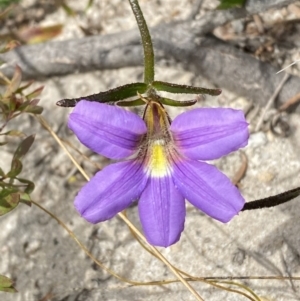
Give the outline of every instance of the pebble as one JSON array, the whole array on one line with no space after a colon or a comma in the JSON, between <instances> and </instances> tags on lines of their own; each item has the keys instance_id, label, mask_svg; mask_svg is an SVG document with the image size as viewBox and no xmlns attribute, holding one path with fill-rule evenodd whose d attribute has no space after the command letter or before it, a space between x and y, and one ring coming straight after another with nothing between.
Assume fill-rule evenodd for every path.
<instances>
[{"instance_id":1,"label":"pebble","mask_svg":"<svg viewBox=\"0 0 300 301\"><path fill-rule=\"evenodd\" d=\"M248 148L253 148L265 145L267 144L267 138L265 133L261 132L259 132L251 134L249 140L248 144Z\"/></svg>"}]
</instances>

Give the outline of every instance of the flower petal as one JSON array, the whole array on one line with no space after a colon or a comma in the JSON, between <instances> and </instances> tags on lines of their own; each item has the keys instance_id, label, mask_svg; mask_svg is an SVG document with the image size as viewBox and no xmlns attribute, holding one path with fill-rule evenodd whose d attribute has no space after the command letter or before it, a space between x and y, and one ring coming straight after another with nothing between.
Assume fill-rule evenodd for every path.
<instances>
[{"instance_id":1,"label":"flower petal","mask_svg":"<svg viewBox=\"0 0 300 301\"><path fill-rule=\"evenodd\" d=\"M245 119L244 114L241 110L226 109L220 108L203 108L188 111L176 117L172 123L170 129L174 136L175 143L182 154L191 159L200 160L209 160L216 159L240 148L246 146L249 138L248 124Z\"/></svg>"},{"instance_id":2,"label":"flower petal","mask_svg":"<svg viewBox=\"0 0 300 301\"><path fill-rule=\"evenodd\" d=\"M175 187L171 177L156 177L154 178L149 178L149 181L145 189L140 198L138 205L140 218L145 235L149 243L153 245L166 247L171 245L178 241L180 237L180 235L184 228L185 212L185 202L184 198Z\"/></svg>"},{"instance_id":3,"label":"flower petal","mask_svg":"<svg viewBox=\"0 0 300 301\"><path fill-rule=\"evenodd\" d=\"M188 160L184 160L173 165L173 179L176 186L185 198L196 207L208 215L222 222L227 222L233 218L243 207L245 201L237 188L232 184L228 178L215 167L203 162Z\"/></svg>"},{"instance_id":4,"label":"flower petal","mask_svg":"<svg viewBox=\"0 0 300 301\"><path fill-rule=\"evenodd\" d=\"M76 106L70 115L68 123L69 128L73 131L81 142L86 146L95 152L112 159L121 159L133 154L141 138L141 135L145 134L147 130L144 121L137 115L118 107L100 103L81 100Z\"/></svg>"},{"instance_id":5,"label":"flower petal","mask_svg":"<svg viewBox=\"0 0 300 301\"><path fill-rule=\"evenodd\" d=\"M76 197L74 204L78 212L88 221L92 223L96 223L107 220L111 218L121 211L127 208L133 201L137 200L144 189L147 182L147 178L143 171L142 165L137 162L131 160L110 165L99 172L82 188Z\"/></svg>"}]
</instances>

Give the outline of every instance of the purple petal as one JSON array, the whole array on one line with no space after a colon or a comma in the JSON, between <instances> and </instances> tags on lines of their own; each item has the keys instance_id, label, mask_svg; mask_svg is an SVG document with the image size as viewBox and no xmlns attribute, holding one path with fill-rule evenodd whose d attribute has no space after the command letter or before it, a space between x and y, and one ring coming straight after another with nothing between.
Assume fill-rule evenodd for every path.
<instances>
[{"instance_id":1,"label":"purple petal","mask_svg":"<svg viewBox=\"0 0 300 301\"><path fill-rule=\"evenodd\" d=\"M185 202L184 198L175 187L171 177L156 177L154 178L149 178L149 181L145 189L140 198L138 205L140 218L145 235L149 243L153 245L166 247L171 245L178 241L180 237L180 235L184 228L185 213Z\"/></svg>"},{"instance_id":2,"label":"purple petal","mask_svg":"<svg viewBox=\"0 0 300 301\"><path fill-rule=\"evenodd\" d=\"M176 117L172 123L170 129L174 136L174 140L178 148L182 154L191 159L200 160L209 160L216 159L238 149L247 145L249 135L248 124L245 119L243 112L240 110L217 108L201 108L188 111Z\"/></svg>"},{"instance_id":3,"label":"purple petal","mask_svg":"<svg viewBox=\"0 0 300 301\"><path fill-rule=\"evenodd\" d=\"M130 112L118 107L100 103L81 100L76 106L70 115L68 124L69 128L73 131L81 142L86 146L95 152L112 159L121 159L131 155L134 153L142 135L146 133L147 130L144 121L138 116Z\"/></svg>"},{"instance_id":4,"label":"purple petal","mask_svg":"<svg viewBox=\"0 0 300 301\"><path fill-rule=\"evenodd\" d=\"M82 188L76 197L74 204L78 212L88 221L92 223L96 223L110 219L118 213L125 209L138 198L144 189L147 182L147 178L144 173L142 165L137 162L131 160L110 165L99 172Z\"/></svg>"},{"instance_id":5,"label":"purple petal","mask_svg":"<svg viewBox=\"0 0 300 301\"><path fill-rule=\"evenodd\" d=\"M203 162L189 160L185 160L173 165L173 179L177 188L187 200L199 209L208 215L222 222L227 222L233 218L243 207L245 201L237 188L232 184L228 178L215 167Z\"/></svg>"}]
</instances>

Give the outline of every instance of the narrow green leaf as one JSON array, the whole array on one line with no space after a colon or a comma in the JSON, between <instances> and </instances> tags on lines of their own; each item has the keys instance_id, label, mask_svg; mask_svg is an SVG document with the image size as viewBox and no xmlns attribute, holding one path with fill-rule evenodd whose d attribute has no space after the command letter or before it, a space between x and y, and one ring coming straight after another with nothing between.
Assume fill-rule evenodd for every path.
<instances>
[{"instance_id":1,"label":"narrow green leaf","mask_svg":"<svg viewBox=\"0 0 300 301\"><path fill-rule=\"evenodd\" d=\"M30 101L30 105L35 106L39 103L40 99L35 98Z\"/></svg>"},{"instance_id":2,"label":"narrow green leaf","mask_svg":"<svg viewBox=\"0 0 300 301\"><path fill-rule=\"evenodd\" d=\"M26 193L20 193L20 202L21 202L30 207L31 207L31 203L32 205L30 195Z\"/></svg>"},{"instance_id":3,"label":"narrow green leaf","mask_svg":"<svg viewBox=\"0 0 300 301\"><path fill-rule=\"evenodd\" d=\"M120 101L116 102L117 107L118 106L125 107L131 107L136 106L145 105L145 103L142 99L138 98L137 99L129 100L130 101L123 100L125 101Z\"/></svg>"},{"instance_id":4,"label":"narrow green leaf","mask_svg":"<svg viewBox=\"0 0 300 301\"><path fill-rule=\"evenodd\" d=\"M6 187L6 183L2 180L4 179L0 180L0 187L3 187L1 188ZM0 197L1 199L1 194Z\"/></svg>"},{"instance_id":5,"label":"narrow green leaf","mask_svg":"<svg viewBox=\"0 0 300 301\"><path fill-rule=\"evenodd\" d=\"M13 281L6 277L2 275L0 275L0 286L3 287L10 287L12 285Z\"/></svg>"},{"instance_id":6,"label":"narrow green leaf","mask_svg":"<svg viewBox=\"0 0 300 301\"><path fill-rule=\"evenodd\" d=\"M244 3L245 5L245 0L221 0L221 2L219 6L218 5L217 9L227 9L239 7L243 7Z\"/></svg>"},{"instance_id":7,"label":"narrow green leaf","mask_svg":"<svg viewBox=\"0 0 300 301\"><path fill-rule=\"evenodd\" d=\"M31 105L30 104L30 100L28 100L24 101L21 105L18 106L18 110L22 112L23 111L27 108L27 106Z\"/></svg>"},{"instance_id":8,"label":"narrow green leaf","mask_svg":"<svg viewBox=\"0 0 300 301\"><path fill-rule=\"evenodd\" d=\"M25 28L20 30L19 34L23 40L24 41L28 44L33 44L45 42L57 36L62 32L63 26L62 24L54 24L56 25L46 26L37 26Z\"/></svg>"},{"instance_id":9,"label":"narrow green leaf","mask_svg":"<svg viewBox=\"0 0 300 301\"><path fill-rule=\"evenodd\" d=\"M39 96L43 90L44 86L42 86L38 88L32 92L27 95L26 96L27 99L31 100Z\"/></svg>"},{"instance_id":10,"label":"narrow green leaf","mask_svg":"<svg viewBox=\"0 0 300 301\"><path fill-rule=\"evenodd\" d=\"M39 106L35 106L29 105L22 111L25 112L35 114L41 114L43 111L43 107Z\"/></svg>"},{"instance_id":11,"label":"narrow green leaf","mask_svg":"<svg viewBox=\"0 0 300 301\"><path fill-rule=\"evenodd\" d=\"M4 187L2 188L13 190L9 193L15 192L18 192L19 188L19 185L5 182L4 181L0 181L0 187ZM3 192L1 191L0 195L0 199L3 195L1 193Z\"/></svg>"},{"instance_id":12,"label":"narrow green leaf","mask_svg":"<svg viewBox=\"0 0 300 301\"><path fill-rule=\"evenodd\" d=\"M5 185L3 186L7 188L0 190L0 199L6 198L9 195L15 192L19 192L18 191L17 189L13 187L13 185L6 183L4 183L4 184L8 184L9 185ZM3 184L3 181L2 183Z\"/></svg>"},{"instance_id":13,"label":"narrow green leaf","mask_svg":"<svg viewBox=\"0 0 300 301\"><path fill-rule=\"evenodd\" d=\"M177 107L185 107L195 105L193 104L197 103L197 99L191 100L181 101L175 100L168 98L161 98L160 96L160 102L166 105Z\"/></svg>"},{"instance_id":14,"label":"narrow green leaf","mask_svg":"<svg viewBox=\"0 0 300 301\"><path fill-rule=\"evenodd\" d=\"M1 216L6 214L15 208L19 203L20 197L19 193L12 193L5 197L0 197L0 216Z\"/></svg>"},{"instance_id":15,"label":"narrow green leaf","mask_svg":"<svg viewBox=\"0 0 300 301\"><path fill-rule=\"evenodd\" d=\"M15 178L22 170L23 166L21 161L17 158L13 158L11 165L11 170L8 172L6 176L9 178Z\"/></svg>"},{"instance_id":16,"label":"narrow green leaf","mask_svg":"<svg viewBox=\"0 0 300 301\"><path fill-rule=\"evenodd\" d=\"M43 109L42 107L36 105L39 103L39 99L33 99L31 100L29 99L25 101L18 107L19 112L20 111L30 113L38 114L42 113Z\"/></svg>"},{"instance_id":17,"label":"narrow green leaf","mask_svg":"<svg viewBox=\"0 0 300 301\"><path fill-rule=\"evenodd\" d=\"M8 97L7 97L5 101L7 101L9 112L10 113L12 113L16 111L17 104L18 106L19 104L17 97L13 94Z\"/></svg>"},{"instance_id":18,"label":"narrow green leaf","mask_svg":"<svg viewBox=\"0 0 300 301\"><path fill-rule=\"evenodd\" d=\"M35 188L35 184L33 182L26 179L21 178L17 178L18 181L22 183L27 184L27 186L24 191L26 194L30 194L34 189Z\"/></svg>"},{"instance_id":19,"label":"narrow green leaf","mask_svg":"<svg viewBox=\"0 0 300 301\"><path fill-rule=\"evenodd\" d=\"M1 94L0 97L0 105L1 113L7 115L9 112L9 106L5 103L2 101Z\"/></svg>"},{"instance_id":20,"label":"narrow green leaf","mask_svg":"<svg viewBox=\"0 0 300 301\"><path fill-rule=\"evenodd\" d=\"M35 135L30 135L21 142L18 147L14 154L13 160L16 159L17 159L21 160L25 155L28 151L33 143L35 138Z\"/></svg>"},{"instance_id":21,"label":"narrow green leaf","mask_svg":"<svg viewBox=\"0 0 300 301\"><path fill-rule=\"evenodd\" d=\"M4 93L4 97L8 97L12 95L19 87L22 79L22 73L21 68L17 65L15 69L15 71L12 79L11 82L7 88L6 92Z\"/></svg>"},{"instance_id":22,"label":"narrow green leaf","mask_svg":"<svg viewBox=\"0 0 300 301\"><path fill-rule=\"evenodd\" d=\"M0 142L0 146L6 145L8 142Z\"/></svg>"},{"instance_id":23,"label":"narrow green leaf","mask_svg":"<svg viewBox=\"0 0 300 301\"><path fill-rule=\"evenodd\" d=\"M7 277L2 275L0 275L0 291L9 292L11 292L14 293L18 291L14 288L13 284L13 281Z\"/></svg>"},{"instance_id":24,"label":"narrow green leaf","mask_svg":"<svg viewBox=\"0 0 300 301\"><path fill-rule=\"evenodd\" d=\"M185 85L181 85L165 82L159 81L155 81L151 84L153 88L159 91L163 91L171 93L182 94L206 94L214 96L220 95L222 91L219 89L209 89L200 87L196 87Z\"/></svg>"},{"instance_id":25,"label":"narrow green leaf","mask_svg":"<svg viewBox=\"0 0 300 301\"><path fill-rule=\"evenodd\" d=\"M2 168L0 166L0 176L3 177L5 176L5 174Z\"/></svg>"},{"instance_id":26,"label":"narrow green leaf","mask_svg":"<svg viewBox=\"0 0 300 301\"><path fill-rule=\"evenodd\" d=\"M0 291L2 291L8 293L17 293L18 292L14 287L4 288L0 287Z\"/></svg>"},{"instance_id":27,"label":"narrow green leaf","mask_svg":"<svg viewBox=\"0 0 300 301\"><path fill-rule=\"evenodd\" d=\"M85 100L98 102L103 103L115 102L126 99L127 98L137 96L137 92L138 93L142 94L146 92L148 87L147 85L148 84L136 82L138 83L133 83L121 86L104 92L100 92L100 93L73 99L63 99L55 103L59 106L66 107L74 107L81 100Z\"/></svg>"},{"instance_id":28,"label":"narrow green leaf","mask_svg":"<svg viewBox=\"0 0 300 301\"><path fill-rule=\"evenodd\" d=\"M19 87L16 92L19 93L20 93L24 90L28 88L34 81L35 80L30 80L29 82L24 85Z\"/></svg>"},{"instance_id":29,"label":"narrow green leaf","mask_svg":"<svg viewBox=\"0 0 300 301\"><path fill-rule=\"evenodd\" d=\"M65 11L67 15L72 16L74 17L76 14L76 12L69 6L63 1L61 5L62 7Z\"/></svg>"},{"instance_id":30,"label":"narrow green leaf","mask_svg":"<svg viewBox=\"0 0 300 301\"><path fill-rule=\"evenodd\" d=\"M1 134L0 135L12 136L17 137L25 137L25 134L23 132L16 130L12 130Z\"/></svg>"}]
</instances>

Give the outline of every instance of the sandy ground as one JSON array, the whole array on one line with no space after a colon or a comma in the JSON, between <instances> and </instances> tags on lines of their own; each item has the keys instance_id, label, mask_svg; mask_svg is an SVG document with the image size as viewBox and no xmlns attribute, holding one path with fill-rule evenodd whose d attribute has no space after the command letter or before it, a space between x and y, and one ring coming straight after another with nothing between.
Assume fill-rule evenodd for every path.
<instances>
[{"instance_id":1,"label":"sandy ground","mask_svg":"<svg viewBox=\"0 0 300 301\"><path fill-rule=\"evenodd\" d=\"M6 301L79 300L93 301L98 300L196 300L180 283L163 286L151 286L131 287L104 272L92 262L56 222L35 206L31 208L21 204L17 209L0 219L0 273L14 279L19 293L14 295L0 293L0 300ZM291 275L296 276L300 274L299 197L287 204L270 209L243 212L226 225L214 221L188 204L185 230L179 243L167 249L158 249L176 266L195 276L252 276ZM36 139L31 152L24 161L25 175L37 184L32 198L62 219L97 258L120 275L134 281L148 281L174 278L165 266L141 248L132 236L124 222L118 218L93 226L81 219L73 207L74 196L85 181L74 169L66 154L34 119L25 116L17 121L26 134L36 133ZM243 150L249 159L247 172L239 187L247 201L268 196L299 186L300 158L300 119L298 114L289 114L288 119L291 128L290 135L285 138L275 136L271 131L261 131L251 135L248 146ZM60 137L69 140L94 161L104 166L109 162L90 152L78 143L66 126L69 109L55 107L55 101L64 98L91 94L130 82L141 80L143 68L127 68L121 70L76 74L60 78L52 78L36 85L44 84L45 88L41 97L41 104L45 109L43 115ZM67 17L61 9L43 22L47 24L68 20L64 33L59 39L82 36L77 22L101 22L102 33L115 32L135 26L127 2L113 1L94 1L97 9L90 11L86 20L82 15L75 20ZM300 300L299 282L272 280L245 280L240 282L249 286L265 301ZM145 15L151 24L187 17L193 1L174 1L146 1L141 1L142 7L147 9ZM155 71L160 80L212 87L200 74L194 74L184 71L179 64L168 66L160 65ZM224 90L222 95L216 98L208 97L198 105L212 107L219 106L246 109L250 101ZM206 301L233 300L247 300L243 296L223 291L201 283L191 283L197 291ZM223 172L232 178L242 164L241 152L237 152L214 162ZM97 169L91 164L83 161L77 153L72 152L91 176ZM135 205L127 211L130 220L139 227L137 209ZM1 156L1 163L12 158L8 148ZM175 116L184 110L171 108L170 115ZM70 1L70 6L76 5L77 1ZM258 118L251 120L252 127Z\"/></svg>"}]
</instances>

